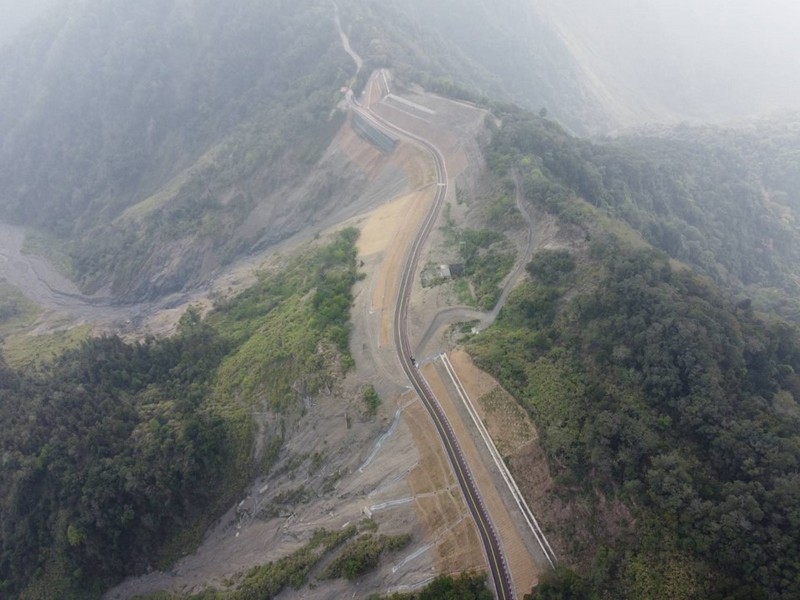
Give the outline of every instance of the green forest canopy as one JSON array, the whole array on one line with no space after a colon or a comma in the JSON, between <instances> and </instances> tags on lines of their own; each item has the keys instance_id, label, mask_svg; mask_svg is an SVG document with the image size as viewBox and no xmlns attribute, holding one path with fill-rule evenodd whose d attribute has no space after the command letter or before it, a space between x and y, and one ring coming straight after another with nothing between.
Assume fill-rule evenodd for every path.
<instances>
[{"instance_id":1,"label":"green forest canopy","mask_svg":"<svg viewBox=\"0 0 800 600\"><path fill-rule=\"evenodd\" d=\"M287 412L297 408L297 382L310 394L352 364L348 349L351 288L356 279L355 248L356 230L347 229L328 244L295 256L281 272L262 276L258 284L217 306L205 320L190 308L173 337L126 343L116 337L92 338L36 372L14 372L0 360L0 444L0 588L5 598L92 598L125 575L136 574L174 559L176 549L199 541L205 528L227 507L258 466L250 464L254 430L251 413L254 409Z\"/></svg>"},{"instance_id":2,"label":"green forest canopy","mask_svg":"<svg viewBox=\"0 0 800 600\"><path fill-rule=\"evenodd\" d=\"M632 215L661 224L682 205L667 190L659 191L664 210L645 204L644 189L654 192L671 179L662 173L631 188L619 169L614 179L600 165L621 151L571 139L552 124L528 117L507 119L492 145L491 164L500 177L514 169L523 174L527 198L583 231L586 238L577 250L541 252L528 267L530 277L513 292L496 325L468 343L479 365L496 375L534 417L560 493L565 497L612 498L625 503L635 518L630 530L598 534L592 554L577 573L561 569L534 594L533 598L793 598L800 586L800 339L796 328L771 315L761 315L710 280L670 261L664 250L648 248L613 233L598 215L600 210L638 226ZM699 194L691 203L700 216L694 221L714 266L741 258L758 232L745 230L739 251L716 248L714 235L705 236L728 209ZM794 265L778 254L773 271L757 270L758 261L737 274L766 284ZM756 193L726 198L747 207L764 200ZM747 212L741 212L734 222L749 227ZM573 561L587 548L570 547ZM619 198L627 198L627 212L619 213ZM732 278L720 276L715 279L724 286ZM609 185L627 189L621 197ZM597 529L587 522L578 527Z\"/></svg>"}]
</instances>

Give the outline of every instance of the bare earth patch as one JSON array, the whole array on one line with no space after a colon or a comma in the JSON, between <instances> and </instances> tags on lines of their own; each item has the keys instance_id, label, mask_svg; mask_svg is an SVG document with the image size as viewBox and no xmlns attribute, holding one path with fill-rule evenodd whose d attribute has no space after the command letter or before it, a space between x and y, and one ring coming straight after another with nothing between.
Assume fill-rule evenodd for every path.
<instances>
[{"instance_id":1,"label":"bare earth patch","mask_svg":"<svg viewBox=\"0 0 800 600\"><path fill-rule=\"evenodd\" d=\"M427 538L435 544L436 572L457 573L472 569L485 570L485 560L473 522L467 511L460 491L454 479L450 465L431 420L421 403L417 402L405 415L420 453L420 463L409 475L408 482L416 498L417 511Z\"/></svg>"},{"instance_id":2,"label":"bare earth patch","mask_svg":"<svg viewBox=\"0 0 800 600\"><path fill-rule=\"evenodd\" d=\"M504 457L514 453L538 438L536 427L529 415L509 393L505 391L495 379L475 366L468 354L462 350L454 350L448 355L459 377L473 400L477 400L475 406L482 420L491 434L493 440Z\"/></svg>"}]
</instances>

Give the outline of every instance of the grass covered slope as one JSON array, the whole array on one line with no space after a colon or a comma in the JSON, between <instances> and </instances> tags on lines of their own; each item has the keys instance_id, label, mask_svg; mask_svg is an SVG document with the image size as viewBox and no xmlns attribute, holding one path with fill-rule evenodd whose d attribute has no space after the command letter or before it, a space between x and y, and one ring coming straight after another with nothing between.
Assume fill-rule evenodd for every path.
<instances>
[{"instance_id":1,"label":"grass covered slope","mask_svg":"<svg viewBox=\"0 0 800 600\"><path fill-rule=\"evenodd\" d=\"M353 363L348 353L350 289L356 279L355 248L356 230L341 231L334 241L291 258L282 272L263 276L257 285L215 308L204 321L191 309L183 318L175 337L128 344L117 338L92 339L35 371L15 372L0 362L0 443L3 459L0 468L0 591L7 598L93 598L122 576L169 564L186 546L199 542L203 531L230 502L260 465L253 464L253 411L297 411L299 394L312 394Z\"/></svg>"},{"instance_id":2,"label":"grass covered slope","mask_svg":"<svg viewBox=\"0 0 800 600\"><path fill-rule=\"evenodd\" d=\"M577 566L577 573L560 569L533 594L533 598L793 598L800 585L800 477L800 339L796 329L772 316L754 313L750 303L738 301L711 281L645 244L632 231L601 214L610 207L595 208L579 198L570 183L590 173L592 147L565 137L550 124L538 122L522 126L509 119L494 144L492 162L499 173L513 167L525 177L528 199L560 216L562 226L582 233L569 249L542 252L528 265L529 277L510 297L495 326L474 338L467 346L479 365L496 376L535 418L556 485L554 499L567 504L581 501L587 508L577 523L550 522L551 529L572 526L584 535L574 537L564 529L566 562ZM609 520L608 505L624 506Z\"/></svg>"},{"instance_id":3,"label":"grass covered slope","mask_svg":"<svg viewBox=\"0 0 800 600\"><path fill-rule=\"evenodd\" d=\"M13 286L4 278L0 278L0 336L4 336L15 331L31 324L34 320L38 312L36 306L25 297L17 288Z\"/></svg>"}]
</instances>

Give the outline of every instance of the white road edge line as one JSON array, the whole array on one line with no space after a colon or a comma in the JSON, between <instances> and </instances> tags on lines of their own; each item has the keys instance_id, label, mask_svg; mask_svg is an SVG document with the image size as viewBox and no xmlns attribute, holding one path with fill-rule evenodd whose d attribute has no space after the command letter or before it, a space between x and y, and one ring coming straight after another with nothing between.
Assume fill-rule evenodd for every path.
<instances>
[{"instance_id":1,"label":"white road edge line","mask_svg":"<svg viewBox=\"0 0 800 600\"><path fill-rule=\"evenodd\" d=\"M430 120L424 118L411 112L397 106L386 101L387 97L388 98L392 96L387 96L381 101L382 105L388 108L399 112L425 123L430 123Z\"/></svg>"},{"instance_id":2,"label":"white road edge line","mask_svg":"<svg viewBox=\"0 0 800 600\"><path fill-rule=\"evenodd\" d=\"M477 428L512 495L515 501L550 565L554 569L557 562L556 555L521 493L514 479L480 418L465 389L461 383L455 371L446 354L442 353L440 357L450 378Z\"/></svg>"},{"instance_id":3,"label":"white road edge line","mask_svg":"<svg viewBox=\"0 0 800 600\"><path fill-rule=\"evenodd\" d=\"M383 79L386 89L386 91L387 95L391 95L391 91L386 74L386 69L381 69L381 75Z\"/></svg>"},{"instance_id":4,"label":"white road edge line","mask_svg":"<svg viewBox=\"0 0 800 600\"><path fill-rule=\"evenodd\" d=\"M389 92L386 99L390 99L404 104L412 108L429 115L433 115L437 114L436 111L430 109L426 107L411 101L407 99ZM387 85L387 91L388 89L388 83Z\"/></svg>"}]
</instances>

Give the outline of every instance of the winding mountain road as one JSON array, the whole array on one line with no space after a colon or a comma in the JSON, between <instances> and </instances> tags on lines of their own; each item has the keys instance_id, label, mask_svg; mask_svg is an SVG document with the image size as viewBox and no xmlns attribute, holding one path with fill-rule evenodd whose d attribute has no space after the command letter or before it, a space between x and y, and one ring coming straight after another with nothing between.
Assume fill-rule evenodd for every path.
<instances>
[{"instance_id":1,"label":"winding mountain road","mask_svg":"<svg viewBox=\"0 0 800 600\"><path fill-rule=\"evenodd\" d=\"M419 230L408 251L399 287L393 322L393 329L396 351L402 368L427 410L439 435L469 510L476 524L486 557L492 581L497 597L502 600L511 600L515 597L513 584L499 540L452 428L437 400L412 358L412 349L408 332L408 311L412 287L423 247L434 226L442 205L448 193L449 183L445 161L442 152L430 141L391 123L358 102L348 93L351 109L363 119L384 132L407 140L425 150L433 158L436 174L436 192L434 200Z\"/></svg>"}]
</instances>

